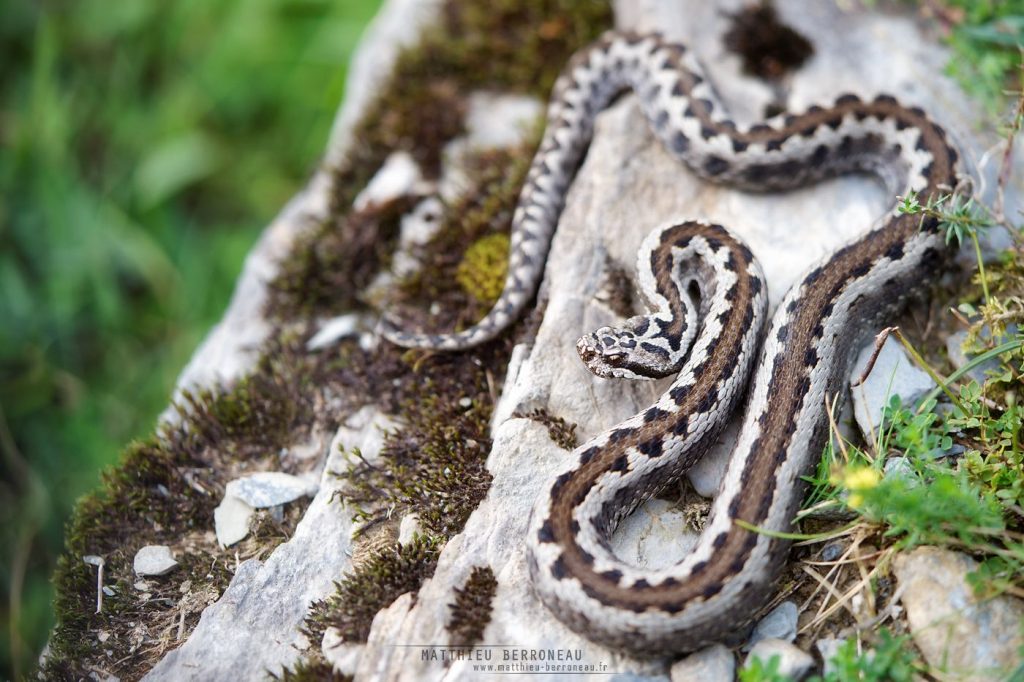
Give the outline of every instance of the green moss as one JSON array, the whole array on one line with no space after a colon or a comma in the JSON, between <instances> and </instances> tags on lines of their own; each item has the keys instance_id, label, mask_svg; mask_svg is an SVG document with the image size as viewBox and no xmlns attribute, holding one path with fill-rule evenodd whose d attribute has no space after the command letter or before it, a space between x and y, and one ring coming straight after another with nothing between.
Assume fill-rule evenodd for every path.
<instances>
[{"instance_id":1,"label":"green moss","mask_svg":"<svg viewBox=\"0 0 1024 682\"><path fill-rule=\"evenodd\" d=\"M465 585L455 589L456 597L455 602L450 604L451 616L446 626L451 635L451 646L470 647L482 640L484 631L491 619L491 606L497 587L497 582L492 569L488 567L474 567Z\"/></svg>"},{"instance_id":2,"label":"green moss","mask_svg":"<svg viewBox=\"0 0 1024 682\"><path fill-rule=\"evenodd\" d=\"M416 593L423 581L433 574L442 543L436 538L420 536L406 545L395 545L374 555L339 583L337 592L328 599L313 605L305 630L311 641L320 642L327 627L337 628L345 642L366 642L373 619L378 611L389 606L400 596L408 592Z\"/></svg>"},{"instance_id":3,"label":"green moss","mask_svg":"<svg viewBox=\"0 0 1024 682\"><path fill-rule=\"evenodd\" d=\"M266 553L289 535L302 510L290 508L281 526L264 517L244 544L224 553L209 541L213 513L227 480L250 470L281 469L281 451L317 432L333 431L345 414L370 401L400 417L403 427L387 436L380 469L350 471L354 499L371 518L390 506L418 514L425 534L411 545L378 551L339 584L339 592L316 608L306 625L321 633L331 624L356 641L364 640L376 612L432 574L442 542L460 530L491 482L483 462L491 446L488 428L497 385L507 363L511 342L507 337L468 353L425 357L384 344L368 352L351 340L319 353L308 353L303 346L310 333L302 319L360 308L362 288L388 263L401 218L418 200L413 196L354 212L351 203L392 151L409 151L430 179L438 176L443 147L462 131L466 94L480 87L518 91L544 98L569 54L612 24L608 4L562 0L452 0L443 7L440 24L400 57L391 81L354 131L355 144L344 166L332 170L329 216L302 235L272 284L267 315L277 323L253 370L233 386L182 394L177 424L127 449L121 464L106 475L101 491L82 499L68 529L67 548L55 572L57 622L43 674L46 678L83 678L99 668L126 678L138 678L176 642L140 647L132 638L133 627L160 633L184 611L187 634L198 619L177 589L188 580L195 595L220 594L231 577L226 567L237 549ZM480 153L470 161L474 185L449 210L437 238L424 249L424 275L401 286L397 298L409 308L437 302L445 312L430 322L451 329L482 315L488 301L473 298L456 281L458 265L492 253L505 234L539 134L518 149ZM138 547L154 543L182 546L181 566L166 579L152 580L155 599L139 602L130 563ZM95 569L81 562L84 554L98 554L106 558L106 584L116 590L95 615ZM284 674L287 679L337 679L317 654ZM95 637L102 631L112 635L100 648ZM490 271L483 258L475 275ZM464 256L473 242L480 244L474 255Z\"/></svg>"},{"instance_id":4,"label":"green moss","mask_svg":"<svg viewBox=\"0 0 1024 682\"><path fill-rule=\"evenodd\" d=\"M579 443L575 433L576 424L568 423L562 418L553 416L545 409L538 408L527 413L515 412L512 417L532 419L546 426L550 439L564 449L569 450L575 449Z\"/></svg>"},{"instance_id":5,"label":"green moss","mask_svg":"<svg viewBox=\"0 0 1024 682\"><path fill-rule=\"evenodd\" d=\"M423 267L401 284L392 304L401 310L409 326L442 330L461 328L479 319L490 307L497 295L490 299L481 297L500 289L504 276L505 263L498 264L495 259L503 241L507 243L513 212L537 142L536 138L516 148L480 152L467 159L467 173L474 183L459 200L447 208L434 238L416 254ZM469 250L481 243L478 254L469 257ZM468 264L472 271L460 273Z\"/></svg>"},{"instance_id":6,"label":"green moss","mask_svg":"<svg viewBox=\"0 0 1024 682\"><path fill-rule=\"evenodd\" d=\"M443 146L462 132L466 95L477 89L516 91L546 100L556 77L570 55L613 24L608 2L561 0L501 0L493 2L451 0L442 7L440 23L426 32L420 44L401 52L390 81L353 132L354 146L343 166L333 171L329 216L301 237L292 255L282 263L281 273L272 283L268 314L279 320L302 316L336 314L359 305L356 293L387 260L397 234L397 214L383 208L356 216L351 208L355 197L393 151L407 151L415 158L428 178L438 177ZM530 153L518 158L529 162Z\"/></svg>"},{"instance_id":7,"label":"green moss","mask_svg":"<svg viewBox=\"0 0 1024 682\"><path fill-rule=\"evenodd\" d=\"M285 669L280 676L272 675L273 679L278 679L284 682L352 682L355 678L334 671L333 666L323 658L315 660L304 660L299 662L293 670Z\"/></svg>"},{"instance_id":8,"label":"green moss","mask_svg":"<svg viewBox=\"0 0 1024 682\"><path fill-rule=\"evenodd\" d=\"M504 233L485 235L473 243L466 251L456 269L456 280L466 293L481 303L492 304L497 300L502 291L507 269L509 253L509 236Z\"/></svg>"}]
</instances>

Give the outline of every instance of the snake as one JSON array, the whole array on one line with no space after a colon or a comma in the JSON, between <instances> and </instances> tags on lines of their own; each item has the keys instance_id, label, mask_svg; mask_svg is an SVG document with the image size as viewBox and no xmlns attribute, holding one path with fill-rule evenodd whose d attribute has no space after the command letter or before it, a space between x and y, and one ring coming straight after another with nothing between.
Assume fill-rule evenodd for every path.
<instances>
[{"instance_id":1,"label":"snake","mask_svg":"<svg viewBox=\"0 0 1024 682\"><path fill-rule=\"evenodd\" d=\"M768 320L766 279L748 247L722 226L687 220L671 221L649 232L638 254L638 284L651 312L583 336L576 346L580 358L595 375L616 380L676 376L655 404L577 447L537 498L528 525L524 551L535 594L559 620L598 644L637 657L666 656L737 638L770 600L789 553L789 533L806 484L803 478L819 460L829 438L827 402L841 398L858 351L876 328L897 314L911 294L947 268L951 253L938 218L901 212L896 197L915 192L923 203L956 191L959 181L957 150L944 129L919 108L901 105L893 96L842 95L832 103L746 125L733 121L693 52L656 34L610 32L572 56L554 85L543 135L512 216L508 270L502 294L480 323L448 334L408 331L387 314L381 320L382 335L402 347L463 351L495 338L514 323L537 290L565 196L592 137L595 117L623 92L632 91L654 135L672 155L704 180L756 192L786 191L842 174L866 173L879 179L894 202L866 233L817 261L787 293ZM727 419L743 403L741 429L710 512L694 548L677 564L657 569L635 566L614 554L610 539L621 519L673 483L714 444Z\"/></svg>"}]
</instances>

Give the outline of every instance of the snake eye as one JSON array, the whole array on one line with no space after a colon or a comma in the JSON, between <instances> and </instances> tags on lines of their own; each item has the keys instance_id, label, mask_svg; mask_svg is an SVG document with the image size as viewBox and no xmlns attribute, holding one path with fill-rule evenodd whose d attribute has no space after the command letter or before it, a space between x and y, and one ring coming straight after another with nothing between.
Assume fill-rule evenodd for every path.
<instances>
[{"instance_id":1,"label":"snake eye","mask_svg":"<svg viewBox=\"0 0 1024 682\"><path fill-rule=\"evenodd\" d=\"M603 359L608 363L613 365L622 362L625 357L625 354L620 352L605 354Z\"/></svg>"}]
</instances>

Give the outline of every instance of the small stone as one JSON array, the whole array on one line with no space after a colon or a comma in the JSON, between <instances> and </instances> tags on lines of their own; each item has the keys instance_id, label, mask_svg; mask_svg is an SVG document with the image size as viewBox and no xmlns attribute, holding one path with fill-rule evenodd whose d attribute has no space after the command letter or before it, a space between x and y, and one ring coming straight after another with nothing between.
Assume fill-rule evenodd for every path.
<instances>
[{"instance_id":1,"label":"small stone","mask_svg":"<svg viewBox=\"0 0 1024 682\"><path fill-rule=\"evenodd\" d=\"M415 539L415 537L421 533L421 529L418 516L413 513L403 515L399 528L398 542L402 545L407 545Z\"/></svg>"},{"instance_id":2,"label":"small stone","mask_svg":"<svg viewBox=\"0 0 1024 682\"><path fill-rule=\"evenodd\" d=\"M490 148L511 147L521 143L529 133L531 127L543 113L544 106L537 98L516 94L476 92L469 95L466 123L469 145L479 148Z\"/></svg>"},{"instance_id":3,"label":"small stone","mask_svg":"<svg viewBox=\"0 0 1024 682\"><path fill-rule=\"evenodd\" d=\"M796 638L798 611L797 605L791 601L785 601L778 605L757 623L747 643L743 648L744 651L750 651L759 642L766 639L776 639L791 642Z\"/></svg>"},{"instance_id":4,"label":"small stone","mask_svg":"<svg viewBox=\"0 0 1024 682\"><path fill-rule=\"evenodd\" d=\"M147 545L138 550L133 561L133 568L136 574L142 576L161 576L169 572L178 565L169 547L164 545Z\"/></svg>"},{"instance_id":5,"label":"small stone","mask_svg":"<svg viewBox=\"0 0 1024 682\"><path fill-rule=\"evenodd\" d=\"M715 644L694 653L673 664L670 671L670 682L704 682L722 680L733 680L735 676L735 659L733 653L725 646L721 644Z\"/></svg>"},{"instance_id":6,"label":"small stone","mask_svg":"<svg viewBox=\"0 0 1024 682\"><path fill-rule=\"evenodd\" d=\"M345 642L339 630L333 626L327 628L323 637L321 647L324 657L333 667L335 673L348 676L354 676L366 645L362 643Z\"/></svg>"},{"instance_id":7,"label":"small stone","mask_svg":"<svg viewBox=\"0 0 1024 682\"><path fill-rule=\"evenodd\" d=\"M909 630L925 659L931 666L947 672L958 680L977 680L1008 679L1009 673L1021 664L1021 648L1024 642L1019 623L1024 622L1024 601L1006 594L985 600L977 598L967 580L967 574L977 569L978 563L964 554L933 547L921 547L911 552L898 555L894 562L894 572L900 587Z\"/></svg>"},{"instance_id":8,"label":"small stone","mask_svg":"<svg viewBox=\"0 0 1024 682\"><path fill-rule=\"evenodd\" d=\"M855 419L865 437L869 439L877 436L884 409L892 396L899 396L903 405L911 405L936 386L927 373L914 366L896 337L889 336L883 346L869 375L862 385L851 387ZM851 382L857 381L866 368L874 350L874 341L861 351L851 374Z\"/></svg>"},{"instance_id":9,"label":"small stone","mask_svg":"<svg viewBox=\"0 0 1024 682\"><path fill-rule=\"evenodd\" d=\"M214 511L215 530L218 542L223 547L229 547L241 541L249 534L251 521L256 511L252 507L234 496L226 496Z\"/></svg>"},{"instance_id":10,"label":"small stone","mask_svg":"<svg viewBox=\"0 0 1024 682\"><path fill-rule=\"evenodd\" d=\"M830 562L838 560L842 555L846 548L845 542L840 541L833 541L828 543L823 547L821 557L822 561Z\"/></svg>"},{"instance_id":11,"label":"small stone","mask_svg":"<svg viewBox=\"0 0 1024 682\"><path fill-rule=\"evenodd\" d=\"M271 507L291 502L305 495L314 495L317 488L301 478L281 472L258 472L230 481L225 488L225 498L234 497L257 509Z\"/></svg>"},{"instance_id":12,"label":"small stone","mask_svg":"<svg viewBox=\"0 0 1024 682\"><path fill-rule=\"evenodd\" d=\"M105 595L109 597L116 595L116 591L113 587L109 586L105 586L101 589Z\"/></svg>"},{"instance_id":13,"label":"small stone","mask_svg":"<svg viewBox=\"0 0 1024 682\"><path fill-rule=\"evenodd\" d=\"M371 206L385 204L393 199L413 193L423 181L421 170L409 153L402 151L391 154L366 186L356 197L353 204L355 210L361 211Z\"/></svg>"},{"instance_id":14,"label":"small stone","mask_svg":"<svg viewBox=\"0 0 1024 682\"><path fill-rule=\"evenodd\" d=\"M101 643L105 643L111 636L109 632L105 631L100 631L97 636L98 641Z\"/></svg>"},{"instance_id":15,"label":"small stone","mask_svg":"<svg viewBox=\"0 0 1024 682\"><path fill-rule=\"evenodd\" d=\"M143 592L149 590L149 585L146 581L142 580L137 580L132 586L137 590Z\"/></svg>"},{"instance_id":16,"label":"small stone","mask_svg":"<svg viewBox=\"0 0 1024 682\"><path fill-rule=\"evenodd\" d=\"M658 569L671 566L683 560L695 546L698 535L690 526L684 514L670 502L656 498L646 502L622 521L611 538L611 544L614 554L635 565L652 569Z\"/></svg>"},{"instance_id":17,"label":"small stone","mask_svg":"<svg viewBox=\"0 0 1024 682\"><path fill-rule=\"evenodd\" d=\"M358 334L362 316L355 313L351 313L326 320L319 329L306 343L306 349L310 351L320 350L329 346L344 338Z\"/></svg>"},{"instance_id":18,"label":"small stone","mask_svg":"<svg viewBox=\"0 0 1024 682\"><path fill-rule=\"evenodd\" d=\"M846 640L833 638L823 638L816 641L815 646L824 662L823 669L823 676L827 678L836 669L833 660L838 653L840 648Z\"/></svg>"},{"instance_id":19,"label":"small stone","mask_svg":"<svg viewBox=\"0 0 1024 682\"><path fill-rule=\"evenodd\" d=\"M778 671L783 677L799 680L806 675L813 669L815 664L812 656L789 642L778 639L763 639L752 648L745 662L744 667L749 669L754 659L759 659L764 665L768 665L771 660L777 656L779 660Z\"/></svg>"},{"instance_id":20,"label":"small stone","mask_svg":"<svg viewBox=\"0 0 1024 682\"><path fill-rule=\"evenodd\" d=\"M966 330L960 330L948 336L945 343L949 360L957 370L962 368L976 356L964 353L963 344L969 334ZM980 384L986 380L989 371L999 369L1001 364L998 358L990 358L967 371L967 376ZM978 336L984 341L992 341L994 345L1000 345L1014 336L1017 332L1017 324L1008 324L1006 330L1006 334L993 340L990 329L985 325Z\"/></svg>"},{"instance_id":21,"label":"small stone","mask_svg":"<svg viewBox=\"0 0 1024 682\"><path fill-rule=\"evenodd\" d=\"M914 467L906 457L902 456L892 456L885 461L884 468L884 474L887 476L892 476L896 478L900 478L910 483L916 484L918 480Z\"/></svg>"}]
</instances>

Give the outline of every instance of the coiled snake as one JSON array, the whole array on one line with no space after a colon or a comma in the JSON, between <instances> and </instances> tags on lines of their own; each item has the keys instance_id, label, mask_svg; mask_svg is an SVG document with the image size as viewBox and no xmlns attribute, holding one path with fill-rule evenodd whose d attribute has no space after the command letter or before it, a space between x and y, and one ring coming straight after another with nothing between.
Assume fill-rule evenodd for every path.
<instances>
[{"instance_id":1,"label":"coiled snake","mask_svg":"<svg viewBox=\"0 0 1024 682\"><path fill-rule=\"evenodd\" d=\"M575 449L571 465L538 497L527 538L529 566L537 594L561 620L600 644L639 655L688 651L740 632L768 597L789 549L786 541L736 525L737 520L770 531L788 531L801 499L801 478L819 457L828 437L826 401L842 391L854 354L869 334L896 311L907 290L934 277L949 253L935 219L901 214L893 208L868 234L830 254L790 289L771 320L761 351L757 353L766 307L766 283L749 250L721 227L691 222L666 225L647 236L639 256L640 285L653 313L628 319L621 329L602 329L579 340L578 353L600 376L633 378L678 375L655 405ZM730 120L692 53L655 35L611 33L574 56L555 85L544 135L514 213L507 280L498 302L482 321L465 331L442 335L408 333L384 318L383 335L402 346L460 351L492 338L511 324L536 291L567 189L592 134L594 117L625 88L636 93L646 118L667 149L704 179L756 191L786 190L842 173L867 171L879 177L892 195L915 191L924 199L953 191L957 183L957 154L943 130L920 109L904 107L886 95L867 102L847 94L833 104L743 127ZM618 521L675 479L705 453L742 397L754 358L758 358L739 439L696 549L679 564L660 570L639 569L615 557L608 540Z\"/></svg>"}]
</instances>

